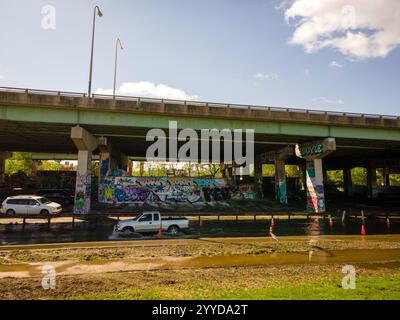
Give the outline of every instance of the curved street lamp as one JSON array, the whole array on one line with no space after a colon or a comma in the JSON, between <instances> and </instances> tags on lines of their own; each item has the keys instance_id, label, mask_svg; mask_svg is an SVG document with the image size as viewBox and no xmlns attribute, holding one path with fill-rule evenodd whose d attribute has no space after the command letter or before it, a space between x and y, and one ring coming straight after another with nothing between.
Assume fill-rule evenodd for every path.
<instances>
[{"instance_id":1,"label":"curved street lamp","mask_svg":"<svg viewBox=\"0 0 400 320\"><path fill-rule=\"evenodd\" d=\"M103 14L98 6L96 5L94 8L93 24L92 39L91 52L90 67L89 82L88 95L89 99L91 95L92 79L93 61L94 44L95 26L96 16L96 12L98 16L102 18Z\"/></svg>"},{"instance_id":2,"label":"curved street lamp","mask_svg":"<svg viewBox=\"0 0 400 320\"><path fill-rule=\"evenodd\" d=\"M124 49L121 42L119 38L118 37L116 41L115 58L114 75L113 95L114 99L115 98L116 88L116 81L117 71L118 53L118 48L119 46L121 50L125 50Z\"/></svg>"}]
</instances>

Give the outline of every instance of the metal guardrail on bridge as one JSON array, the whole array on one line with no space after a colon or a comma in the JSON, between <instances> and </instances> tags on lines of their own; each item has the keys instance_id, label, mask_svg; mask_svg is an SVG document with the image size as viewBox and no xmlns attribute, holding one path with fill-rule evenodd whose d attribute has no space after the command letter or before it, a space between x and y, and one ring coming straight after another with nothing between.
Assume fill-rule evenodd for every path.
<instances>
[{"instance_id":1,"label":"metal guardrail on bridge","mask_svg":"<svg viewBox=\"0 0 400 320\"><path fill-rule=\"evenodd\" d=\"M400 120L400 116L390 115L385 115L362 113L344 112L308 109L292 108L266 106L248 105L207 102L196 101L192 100L184 100L164 99L144 97L127 96L115 95L117 96L102 94L92 94L90 98L98 99L128 101L161 103L166 104L175 104L199 106L210 107L230 108L237 109L264 110L278 112L292 112L308 114L316 114L336 116L359 118L387 119ZM37 89L6 87L0 87L0 92L9 92L31 94L45 94L55 96L69 97L88 98L87 94L83 93L63 91L58 91Z\"/></svg>"}]
</instances>

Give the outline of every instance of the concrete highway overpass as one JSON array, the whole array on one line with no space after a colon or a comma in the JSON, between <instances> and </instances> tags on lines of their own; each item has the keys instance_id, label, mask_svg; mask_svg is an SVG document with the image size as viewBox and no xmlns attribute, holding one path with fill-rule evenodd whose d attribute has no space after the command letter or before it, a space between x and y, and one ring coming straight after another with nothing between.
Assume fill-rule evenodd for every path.
<instances>
[{"instance_id":1,"label":"concrete highway overpass","mask_svg":"<svg viewBox=\"0 0 400 320\"><path fill-rule=\"evenodd\" d=\"M335 142L335 150L325 154L323 161L324 169L348 169L357 165L372 169L369 181L371 192L374 187L374 168L384 168L395 171L400 168L400 116L390 116L333 112L284 108L186 101L178 101L143 98L95 95L88 99L86 94L9 88L0 88L0 151L21 151L45 154L75 154L78 159L78 148L81 153L80 162L84 166L85 137L71 137L71 128L78 126L91 136L87 142L91 147L89 153L111 152L107 145L112 143L112 154L119 153L131 158L144 158L150 142L146 142L147 131L154 128L168 129L169 121L177 121L178 129L191 128L196 130L207 129L253 129L255 133L255 153L257 161L272 161L276 163L281 150L299 145L309 145L331 137ZM289 152L284 158L284 163L305 163L304 159L297 157ZM103 138L103 147L96 142L97 138ZM79 144L79 138L84 139Z\"/></svg>"}]
</instances>

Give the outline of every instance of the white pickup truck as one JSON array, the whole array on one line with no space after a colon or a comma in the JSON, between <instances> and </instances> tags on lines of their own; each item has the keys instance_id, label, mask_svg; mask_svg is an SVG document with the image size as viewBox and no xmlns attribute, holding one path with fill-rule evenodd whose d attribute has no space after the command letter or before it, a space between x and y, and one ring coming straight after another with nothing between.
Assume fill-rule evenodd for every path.
<instances>
[{"instance_id":1,"label":"white pickup truck","mask_svg":"<svg viewBox=\"0 0 400 320\"><path fill-rule=\"evenodd\" d=\"M160 228L160 224L163 231L167 231L173 235L177 235L180 230L187 229L189 228L189 223L188 219L183 217L171 218L162 219L160 212L144 212L133 219L126 220L118 222L115 227L116 232L130 233L135 232L141 233L150 232L157 232Z\"/></svg>"}]
</instances>

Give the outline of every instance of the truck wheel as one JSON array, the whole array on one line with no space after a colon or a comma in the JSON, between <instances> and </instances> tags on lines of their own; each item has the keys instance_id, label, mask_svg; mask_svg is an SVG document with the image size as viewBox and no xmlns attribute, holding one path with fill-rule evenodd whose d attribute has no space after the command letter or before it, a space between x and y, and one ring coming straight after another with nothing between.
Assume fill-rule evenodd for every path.
<instances>
[{"instance_id":1,"label":"truck wheel","mask_svg":"<svg viewBox=\"0 0 400 320\"><path fill-rule=\"evenodd\" d=\"M179 232L179 227L175 225L172 225L174 226L171 226L168 228L168 232L172 235L177 235Z\"/></svg>"},{"instance_id":2,"label":"truck wheel","mask_svg":"<svg viewBox=\"0 0 400 320\"><path fill-rule=\"evenodd\" d=\"M123 233L125 234L129 234L134 233L134 228L132 227L124 227L122 230Z\"/></svg>"},{"instance_id":3,"label":"truck wheel","mask_svg":"<svg viewBox=\"0 0 400 320\"><path fill-rule=\"evenodd\" d=\"M40 211L40 214L44 215L48 215L49 213L49 211L45 209L44 209Z\"/></svg>"},{"instance_id":4,"label":"truck wheel","mask_svg":"<svg viewBox=\"0 0 400 320\"><path fill-rule=\"evenodd\" d=\"M14 215L15 213L16 212L12 209L8 209L6 212L7 215Z\"/></svg>"}]
</instances>

